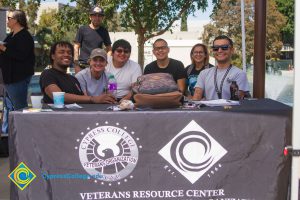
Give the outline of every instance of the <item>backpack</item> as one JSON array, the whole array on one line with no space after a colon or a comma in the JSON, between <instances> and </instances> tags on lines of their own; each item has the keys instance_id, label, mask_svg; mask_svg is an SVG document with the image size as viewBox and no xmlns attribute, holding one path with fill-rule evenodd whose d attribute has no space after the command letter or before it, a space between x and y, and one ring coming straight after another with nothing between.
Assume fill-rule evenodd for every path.
<instances>
[{"instance_id":1,"label":"backpack","mask_svg":"<svg viewBox=\"0 0 300 200\"><path fill-rule=\"evenodd\" d=\"M133 87L133 98L135 102L135 106L139 107L140 106L147 106L153 108L166 108L177 107L181 105L182 92L181 94L178 90L178 87L171 74L165 73L151 73L153 74L148 74L138 77L137 82Z\"/></svg>"},{"instance_id":2,"label":"backpack","mask_svg":"<svg viewBox=\"0 0 300 200\"><path fill-rule=\"evenodd\" d=\"M171 74L165 73L151 73L153 74L149 74L143 75L138 77L137 81L133 88L133 92L136 94L142 93L143 94L159 94L171 92L178 91L178 88L177 84L173 78Z\"/></svg>"}]
</instances>

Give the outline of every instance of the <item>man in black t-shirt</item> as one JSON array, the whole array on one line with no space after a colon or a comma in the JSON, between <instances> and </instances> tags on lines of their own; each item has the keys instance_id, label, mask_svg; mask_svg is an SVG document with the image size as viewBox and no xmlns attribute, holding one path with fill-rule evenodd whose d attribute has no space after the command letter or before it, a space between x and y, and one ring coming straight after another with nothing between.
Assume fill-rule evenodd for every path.
<instances>
[{"instance_id":1,"label":"man in black t-shirt","mask_svg":"<svg viewBox=\"0 0 300 200\"><path fill-rule=\"evenodd\" d=\"M157 73L168 73L172 75L175 81L176 83L177 81L178 89L182 92L184 92L185 88L185 84L186 74L184 68L184 66L182 62L168 57L169 49L168 44L165 40L161 38L156 40L153 44L153 53L157 59L157 60L152 62L145 67L144 74Z\"/></svg>"},{"instance_id":2,"label":"man in black t-shirt","mask_svg":"<svg viewBox=\"0 0 300 200\"><path fill-rule=\"evenodd\" d=\"M83 93L80 87L80 84L76 78L66 73L67 69L70 65L73 59L74 51L72 44L68 42L57 42L51 47L50 52L50 57L52 68L44 70L41 75L40 80L40 86L44 97L43 98L44 103L53 103L53 92L65 92L65 96L64 99L65 103L116 103L115 97L110 94L102 94L98 96L88 96Z\"/></svg>"},{"instance_id":3,"label":"man in black t-shirt","mask_svg":"<svg viewBox=\"0 0 300 200\"><path fill-rule=\"evenodd\" d=\"M88 25L81 26L78 30L75 38L74 45L74 57L75 71L76 73L87 66L88 66L87 62L90 54L93 49L98 48L103 48L103 43L106 47L106 51L110 56L111 52L111 42L109 34L106 28L102 27L101 25L104 17L104 13L103 9L97 6L94 6L90 11L90 24Z\"/></svg>"}]
</instances>

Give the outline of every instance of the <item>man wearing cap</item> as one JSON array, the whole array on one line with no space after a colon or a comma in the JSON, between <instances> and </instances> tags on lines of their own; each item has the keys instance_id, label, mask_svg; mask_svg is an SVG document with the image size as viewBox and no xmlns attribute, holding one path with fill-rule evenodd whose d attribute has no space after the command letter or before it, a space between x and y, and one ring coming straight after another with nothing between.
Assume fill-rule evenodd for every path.
<instances>
[{"instance_id":1,"label":"man wearing cap","mask_svg":"<svg viewBox=\"0 0 300 200\"><path fill-rule=\"evenodd\" d=\"M106 88L108 79L110 73L106 72L105 68L107 64L107 54L104 49L97 48L92 51L88 62L89 62L90 67L84 69L77 73L75 76L78 80L80 84L81 88L85 95L92 96L97 96L103 94Z\"/></svg>"},{"instance_id":2,"label":"man wearing cap","mask_svg":"<svg viewBox=\"0 0 300 200\"><path fill-rule=\"evenodd\" d=\"M111 94L91 95L85 95L81 89L80 84L77 79L73 76L67 74L67 69L72 62L74 53L73 45L68 42L60 41L53 44L50 50L50 59L52 67L43 71L40 78L40 85L43 95L43 103L53 103L53 92L65 92L65 103L116 103L115 98ZM107 56L103 53L101 53L102 57Z\"/></svg>"},{"instance_id":3,"label":"man wearing cap","mask_svg":"<svg viewBox=\"0 0 300 200\"><path fill-rule=\"evenodd\" d=\"M75 72L79 71L86 66L88 66L87 62L90 54L93 49L98 48L102 48L103 44L104 44L106 48L105 47L106 52L110 54L111 52L111 42L109 34L106 28L105 28L101 26L104 16L104 11L101 7L97 6L93 6L95 7L92 7L89 14L90 14L89 19L90 17L90 24L88 25L81 26L77 32L74 43L74 56Z\"/></svg>"}]
</instances>

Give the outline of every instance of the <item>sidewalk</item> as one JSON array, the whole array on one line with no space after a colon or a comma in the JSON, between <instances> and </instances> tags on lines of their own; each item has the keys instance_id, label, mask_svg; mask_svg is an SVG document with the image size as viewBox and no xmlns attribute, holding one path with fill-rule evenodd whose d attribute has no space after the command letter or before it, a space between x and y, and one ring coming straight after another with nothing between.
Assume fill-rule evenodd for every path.
<instances>
[{"instance_id":1,"label":"sidewalk","mask_svg":"<svg viewBox=\"0 0 300 200\"><path fill-rule=\"evenodd\" d=\"M9 200L10 198L9 194L10 190L9 184L10 186L10 180L8 179L9 169L9 158L0 158L0 200Z\"/></svg>"}]
</instances>

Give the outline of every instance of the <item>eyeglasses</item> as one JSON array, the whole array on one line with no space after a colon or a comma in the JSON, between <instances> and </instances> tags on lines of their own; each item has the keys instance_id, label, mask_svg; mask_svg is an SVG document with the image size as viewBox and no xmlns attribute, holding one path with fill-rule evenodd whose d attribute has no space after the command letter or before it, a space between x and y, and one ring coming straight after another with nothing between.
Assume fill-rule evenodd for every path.
<instances>
[{"instance_id":1,"label":"eyeglasses","mask_svg":"<svg viewBox=\"0 0 300 200\"><path fill-rule=\"evenodd\" d=\"M13 17L7 17L7 20L15 19Z\"/></svg>"},{"instance_id":2,"label":"eyeglasses","mask_svg":"<svg viewBox=\"0 0 300 200\"><path fill-rule=\"evenodd\" d=\"M218 51L220 48L224 51L228 50L230 47L230 45L222 45L218 46L213 46L211 47L213 51Z\"/></svg>"},{"instance_id":3,"label":"eyeglasses","mask_svg":"<svg viewBox=\"0 0 300 200\"><path fill-rule=\"evenodd\" d=\"M116 49L115 51L120 54L122 53L127 54L131 53L130 52L130 50L126 49Z\"/></svg>"},{"instance_id":4,"label":"eyeglasses","mask_svg":"<svg viewBox=\"0 0 300 200\"><path fill-rule=\"evenodd\" d=\"M195 51L191 54L196 55L204 55L206 53L202 51Z\"/></svg>"},{"instance_id":5,"label":"eyeglasses","mask_svg":"<svg viewBox=\"0 0 300 200\"><path fill-rule=\"evenodd\" d=\"M158 51L167 49L169 47L167 46L161 46L159 47L153 47L154 51Z\"/></svg>"}]
</instances>

